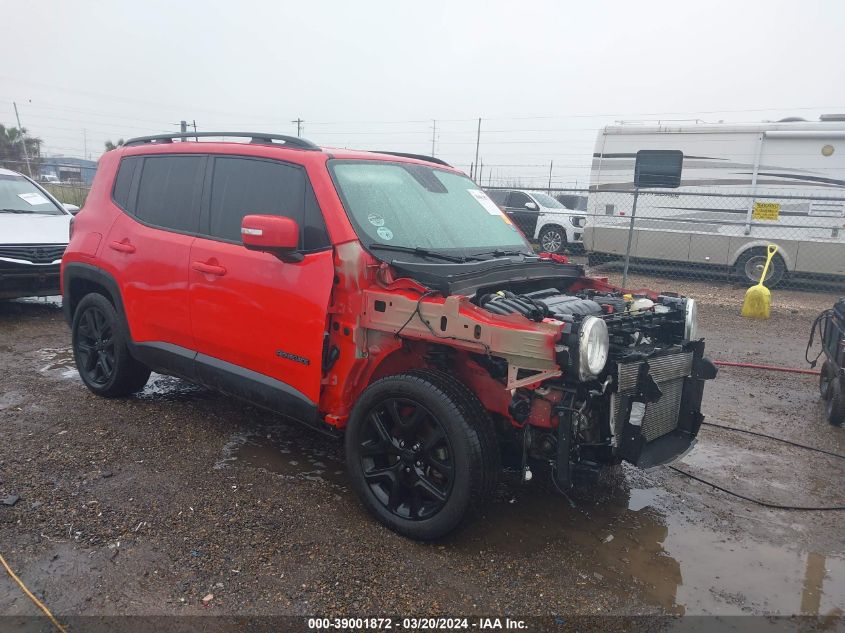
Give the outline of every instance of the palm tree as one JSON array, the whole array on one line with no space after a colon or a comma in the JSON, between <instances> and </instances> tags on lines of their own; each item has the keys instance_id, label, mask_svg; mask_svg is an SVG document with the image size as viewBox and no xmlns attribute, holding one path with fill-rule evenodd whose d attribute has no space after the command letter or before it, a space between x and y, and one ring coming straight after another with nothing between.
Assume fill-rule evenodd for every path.
<instances>
[{"instance_id":1,"label":"palm tree","mask_svg":"<svg viewBox=\"0 0 845 633\"><path fill-rule=\"evenodd\" d=\"M26 171L26 157L28 157L32 174L36 176L38 167L40 163L42 139L28 136L25 128L18 129L13 127L6 127L0 123L0 165L17 171Z\"/></svg>"},{"instance_id":2,"label":"palm tree","mask_svg":"<svg viewBox=\"0 0 845 633\"><path fill-rule=\"evenodd\" d=\"M124 145L125 141L121 138L115 143L110 140L105 141L105 147L106 151L110 151L118 148Z\"/></svg>"}]
</instances>

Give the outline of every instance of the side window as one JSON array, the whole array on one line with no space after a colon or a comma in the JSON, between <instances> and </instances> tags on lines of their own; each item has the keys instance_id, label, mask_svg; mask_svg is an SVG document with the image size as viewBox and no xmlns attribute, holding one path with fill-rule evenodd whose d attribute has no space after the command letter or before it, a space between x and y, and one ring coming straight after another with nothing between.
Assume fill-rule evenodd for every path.
<instances>
[{"instance_id":1,"label":"side window","mask_svg":"<svg viewBox=\"0 0 845 633\"><path fill-rule=\"evenodd\" d=\"M529 196L524 193L516 191L510 193L506 206L509 208L515 208L524 209L527 202L531 202Z\"/></svg>"},{"instance_id":2,"label":"side window","mask_svg":"<svg viewBox=\"0 0 845 633\"><path fill-rule=\"evenodd\" d=\"M129 194L136 167L141 160L137 157L129 157L121 160L115 179L113 191L113 200L122 208L129 211Z\"/></svg>"},{"instance_id":3,"label":"side window","mask_svg":"<svg viewBox=\"0 0 845 633\"><path fill-rule=\"evenodd\" d=\"M202 186L202 177L206 160L204 156L149 156L144 158L134 213L141 221L160 227L179 231L194 232L198 231L199 204Z\"/></svg>"},{"instance_id":4,"label":"side window","mask_svg":"<svg viewBox=\"0 0 845 633\"><path fill-rule=\"evenodd\" d=\"M215 158L209 208L209 235L214 238L240 242L242 218L246 215L255 214L278 215L293 218L299 225L305 250L313 250L328 245L328 238L321 214L312 189L303 168L274 161L236 157L219 157Z\"/></svg>"}]
</instances>

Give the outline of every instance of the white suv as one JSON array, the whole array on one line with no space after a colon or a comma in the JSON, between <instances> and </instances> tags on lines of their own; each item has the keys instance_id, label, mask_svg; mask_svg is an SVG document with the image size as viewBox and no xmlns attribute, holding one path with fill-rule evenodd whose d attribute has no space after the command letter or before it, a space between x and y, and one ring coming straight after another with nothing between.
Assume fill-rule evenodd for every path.
<instances>
[{"instance_id":1,"label":"white suv","mask_svg":"<svg viewBox=\"0 0 845 633\"><path fill-rule=\"evenodd\" d=\"M587 218L579 212L568 208L547 194L533 191L496 189L486 192L505 212L530 240L538 242L544 252L555 253L563 252L567 247L579 251L583 249L583 229Z\"/></svg>"},{"instance_id":2,"label":"white suv","mask_svg":"<svg viewBox=\"0 0 845 633\"><path fill-rule=\"evenodd\" d=\"M79 209L74 205L63 205L34 181L19 173L0 167L0 299L30 296L59 295L59 266L68 242L70 222L73 213Z\"/></svg>"}]
</instances>

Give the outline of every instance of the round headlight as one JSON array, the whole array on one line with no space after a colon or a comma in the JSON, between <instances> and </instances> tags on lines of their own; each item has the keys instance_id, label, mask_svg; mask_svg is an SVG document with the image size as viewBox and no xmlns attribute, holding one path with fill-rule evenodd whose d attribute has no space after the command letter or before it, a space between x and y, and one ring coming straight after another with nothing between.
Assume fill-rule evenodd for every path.
<instances>
[{"instance_id":1,"label":"round headlight","mask_svg":"<svg viewBox=\"0 0 845 633\"><path fill-rule=\"evenodd\" d=\"M697 314L697 305L694 299L689 298L686 300L685 315L685 319L684 338L688 340L693 340L697 338L698 331Z\"/></svg>"},{"instance_id":2,"label":"round headlight","mask_svg":"<svg viewBox=\"0 0 845 633\"><path fill-rule=\"evenodd\" d=\"M584 320L579 331L579 379L585 380L595 377L604 369L608 358L609 348L609 338L606 324L602 319L591 316Z\"/></svg>"}]
</instances>

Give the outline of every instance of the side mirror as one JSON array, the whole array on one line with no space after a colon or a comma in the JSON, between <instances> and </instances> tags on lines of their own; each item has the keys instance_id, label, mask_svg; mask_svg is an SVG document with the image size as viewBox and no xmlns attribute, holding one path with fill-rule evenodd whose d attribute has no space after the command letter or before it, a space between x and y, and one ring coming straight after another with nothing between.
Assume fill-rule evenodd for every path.
<instances>
[{"instance_id":1,"label":"side mirror","mask_svg":"<svg viewBox=\"0 0 845 633\"><path fill-rule=\"evenodd\" d=\"M290 262L302 261L303 257L297 250L299 246L299 228L297 222L290 218L271 215L247 215L242 218L241 230L242 242L247 249L272 253L283 261Z\"/></svg>"},{"instance_id":2,"label":"side mirror","mask_svg":"<svg viewBox=\"0 0 845 633\"><path fill-rule=\"evenodd\" d=\"M538 206L535 202L529 201L524 204L524 208L531 210L538 210Z\"/></svg>"},{"instance_id":3,"label":"side mirror","mask_svg":"<svg viewBox=\"0 0 845 633\"><path fill-rule=\"evenodd\" d=\"M64 209L73 215L75 215L80 211L80 207L76 205L72 204L64 203L63 204Z\"/></svg>"}]
</instances>

